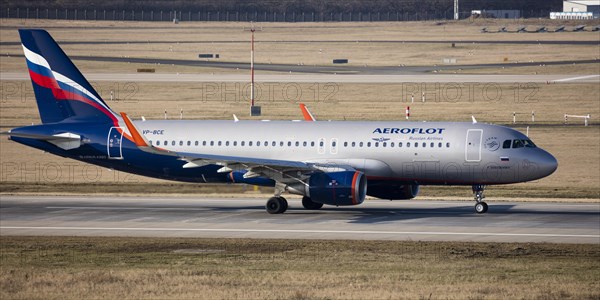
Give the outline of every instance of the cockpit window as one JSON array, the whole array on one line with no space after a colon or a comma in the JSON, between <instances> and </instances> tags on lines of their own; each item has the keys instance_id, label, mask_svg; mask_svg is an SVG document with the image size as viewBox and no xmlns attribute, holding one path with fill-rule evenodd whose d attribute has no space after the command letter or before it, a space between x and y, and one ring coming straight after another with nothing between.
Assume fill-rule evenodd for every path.
<instances>
[{"instance_id":1,"label":"cockpit window","mask_svg":"<svg viewBox=\"0 0 600 300\"><path fill-rule=\"evenodd\" d=\"M503 143L503 149L507 149L511 148L512 141L510 140L505 140Z\"/></svg>"},{"instance_id":2,"label":"cockpit window","mask_svg":"<svg viewBox=\"0 0 600 300\"><path fill-rule=\"evenodd\" d=\"M523 140L513 140L513 143L512 148L520 148L524 147L524 145L522 141Z\"/></svg>"},{"instance_id":3,"label":"cockpit window","mask_svg":"<svg viewBox=\"0 0 600 300\"><path fill-rule=\"evenodd\" d=\"M537 147L531 140L527 139L514 139L516 140L512 140L512 148L524 148L522 147L531 148L535 148ZM503 148L510 148L510 140L506 140L503 145Z\"/></svg>"},{"instance_id":4,"label":"cockpit window","mask_svg":"<svg viewBox=\"0 0 600 300\"><path fill-rule=\"evenodd\" d=\"M530 148L536 148L536 145L530 140L522 140L524 144L525 147Z\"/></svg>"}]
</instances>

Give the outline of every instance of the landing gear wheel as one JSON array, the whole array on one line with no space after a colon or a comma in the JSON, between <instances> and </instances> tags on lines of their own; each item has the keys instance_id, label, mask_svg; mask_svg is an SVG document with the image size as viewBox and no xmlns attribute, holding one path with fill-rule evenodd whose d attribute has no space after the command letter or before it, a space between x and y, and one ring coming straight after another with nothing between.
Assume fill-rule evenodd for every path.
<instances>
[{"instance_id":1,"label":"landing gear wheel","mask_svg":"<svg viewBox=\"0 0 600 300\"><path fill-rule=\"evenodd\" d=\"M485 185L473 185L472 188L474 196L475 202L476 200L475 210L478 214L482 214L487 212L488 208L488 205L483 200L485 197L484 193L485 189Z\"/></svg>"},{"instance_id":2,"label":"landing gear wheel","mask_svg":"<svg viewBox=\"0 0 600 300\"><path fill-rule=\"evenodd\" d=\"M310 210L317 210L321 208L322 208L323 204L312 201L310 197L304 196L302 199L302 204L305 209Z\"/></svg>"},{"instance_id":3,"label":"landing gear wheel","mask_svg":"<svg viewBox=\"0 0 600 300\"><path fill-rule=\"evenodd\" d=\"M487 212L488 208L488 206L486 202L478 202L475 206L475 210L478 214L482 214Z\"/></svg>"},{"instance_id":4,"label":"landing gear wheel","mask_svg":"<svg viewBox=\"0 0 600 300\"><path fill-rule=\"evenodd\" d=\"M266 205L266 209L269 214L279 214L283 213L287 210L288 206L288 203L286 199L282 197L272 197L267 201Z\"/></svg>"}]
</instances>

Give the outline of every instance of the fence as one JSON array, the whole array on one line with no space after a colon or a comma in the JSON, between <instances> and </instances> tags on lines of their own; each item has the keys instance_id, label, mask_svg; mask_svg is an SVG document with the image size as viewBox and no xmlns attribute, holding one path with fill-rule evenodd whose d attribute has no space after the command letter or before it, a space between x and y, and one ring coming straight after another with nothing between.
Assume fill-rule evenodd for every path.
<instances>
[{"instance_id":1,"label":"fence","mask_svg":"<svg viewBox=\"0 0 600 300\"><path fill-rule=\"evenodd\" d=\"M327 13L305 12L286 12L280 13L276 12L220 11L166 11L160 10L156 11L114 10L64 9L34 8L8 8L0 10L0 18L37 19L85 20L134 21L172 21L176 19L183 21L204 21L247 22L251 21L258 22L378 22L401 21L446 20L453 20L453 10L447 10L416 12L345 12ZM531 17L548 17L549 11L520 12L522 16ZM460 17L464 19L470 17L470 12L460 12Z\"/></svg>"}]
</instances>

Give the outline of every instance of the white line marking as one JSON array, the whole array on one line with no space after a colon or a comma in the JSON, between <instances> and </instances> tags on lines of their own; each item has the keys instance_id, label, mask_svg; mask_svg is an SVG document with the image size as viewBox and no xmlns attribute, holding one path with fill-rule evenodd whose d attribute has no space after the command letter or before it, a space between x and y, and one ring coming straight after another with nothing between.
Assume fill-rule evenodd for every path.
<instances>
[{"instance_id":1,"label":"white line marking","mask_svg":"<svg viewBox=\"0 0 600 300\"><path fill-rule=\"evenodd\" d=\"M0 226L0 230L14 229L35 230L93 230L116 231L168 231L172 232L176 231L197 232L233 232L266 233L291 233L336 234L383 234L406 235L428 235L483 236L510 236L533 237L566 237L589 238L600 238L600 235L568 234L507 233L458 232L422 231L424 232L406 231L363 231L341 230L299 230L277 229L221 229L199 228L139 228L133 227L127 228L105 227L40 227L18 226Z\"/></svg>"},{"instance_id":2,"label":"white line marking","mask_svg":"<svg viewBox=\"0 0 600 300\"><path fill-rule=\"evenodd\" d=\"M576 77L566 78L554 80L554 82L563 82L579 80L584 79L592 78L596 77L600 77L600 75L586 75L588 76L584 76Z\"/></svg>"}]
</instances>

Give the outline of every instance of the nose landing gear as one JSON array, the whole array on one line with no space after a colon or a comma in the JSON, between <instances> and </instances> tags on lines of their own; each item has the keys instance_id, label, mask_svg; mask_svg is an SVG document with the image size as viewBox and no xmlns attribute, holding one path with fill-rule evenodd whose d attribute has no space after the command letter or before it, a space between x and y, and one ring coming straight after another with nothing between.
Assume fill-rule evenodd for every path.
<instances>
[{"instance_id":1,"label":"nose landing gear","mask_svg":"<svg viewBox=\"0 0 600 300\"><path fill-rule=\"evenodd\" d=\"M472 188L474 194L474 198L476 202L475 207L475 211L479 214L487 213L488 207L487 203L482 200L486 197L484 196L485 186L483 185L473 185Z\"/></svg>"}]
</instances>

